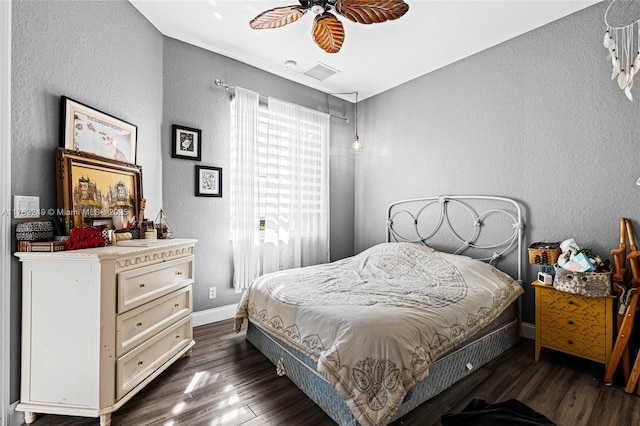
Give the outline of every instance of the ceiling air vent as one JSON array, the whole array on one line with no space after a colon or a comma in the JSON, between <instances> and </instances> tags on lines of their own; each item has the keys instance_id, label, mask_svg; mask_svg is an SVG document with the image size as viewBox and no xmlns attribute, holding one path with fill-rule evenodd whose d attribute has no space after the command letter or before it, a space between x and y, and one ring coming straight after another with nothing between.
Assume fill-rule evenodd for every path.
<instances>
[{"instance_id":1,"label":"ceiling air vent","mask_svg":"<svg viewBox=\"0 0 640 426\"><path fill-rule=\"evenodd\" d=\"M331 76L339 72L339 71L328 66L322 63L318 63L312 67L308 70L304 72L304 74L316 79L322 81Z\"/></svg>"}]
</instances>

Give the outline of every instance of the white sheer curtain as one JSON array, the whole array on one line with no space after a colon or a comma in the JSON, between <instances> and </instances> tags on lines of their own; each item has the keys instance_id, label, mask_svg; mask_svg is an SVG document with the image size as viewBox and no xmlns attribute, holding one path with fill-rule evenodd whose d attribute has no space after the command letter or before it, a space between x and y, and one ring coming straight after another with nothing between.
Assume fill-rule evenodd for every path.
<instances>
[{"instance_id":1,"label":"white sheer curtain","mask_svg":"<svg viewBox=\"0 0 640 426\"><path fill-rule=\"evenodd\" d=\"M259 108L259 94L237 87L231 110L231 235L233 246L234 286L237 293L248 287L257 276L264 273L327 262L329 257L329 115L271 98L268 102L268 112ZM264 232L261 236L260 221L264 221Z\"/></svg>"},{"instance_id":2,"label":"white sheer curtain","mask_svg":"<svg viewBox=\"0 0 640 426\"><path fill-rule=\"evenodd\" d=\"M259 186L257 156L258 133L259 97L258 93L237 87L234 99L231 103L231 124L230 175L231 189L230 193L231 211L231 237L233 249L234 276L233 281L236 293L243 292L260 273L260 241Z\"/></svg>"},{"instance_id":3,"label":"white sheer curtain","mask_svg":"<svg viewBox=\"0 0 640 426\"><path fill-rule=\"evenodd\" d=\"M262 266L264 273L327 262L329 258L329 171L328 158L329 136L329 115L275 99L269 98L268 139L265 153L261 152L262 175L266 177L261 186L265 224Z\"/></svg>"}]
</instances>

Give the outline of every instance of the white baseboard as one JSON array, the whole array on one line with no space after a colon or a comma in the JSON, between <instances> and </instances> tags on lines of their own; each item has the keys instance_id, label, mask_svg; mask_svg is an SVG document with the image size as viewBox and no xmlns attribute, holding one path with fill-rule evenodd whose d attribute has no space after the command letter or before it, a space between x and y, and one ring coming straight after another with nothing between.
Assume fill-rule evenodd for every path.
<instances>
[{"instance_id":1,"label":"white baseboard","mask_svg":"<svg viewBox=\"0 0 640 426\"><path fill-rule=\"evenodd\" d=\"M535 340L535 326L534 324L522 322L522 334L524 338Z\"/></svg>"},{"instance_id":2,"label":"white baseboard","mask_svg":"<svg viewBox=\"0 0 640 426\"><path fill-rule=\"evenodd\" d=\"M24 422L24 413L16 411L15 409L19 402L15 402L9 406L9 411L6 426L21 426Z\"/></svg>"},{"instance_id":3,"label":"white baseboard","mask_svg":"<svg viewBox=\"0 0 640 426\"><path fill-rule=\"evenodd\" d=\"M193 327L208 324L219 321L228 319L233 318L237 309L237 304L234 304L196 312L193 313Z\"/></svg>"}]
</instances>

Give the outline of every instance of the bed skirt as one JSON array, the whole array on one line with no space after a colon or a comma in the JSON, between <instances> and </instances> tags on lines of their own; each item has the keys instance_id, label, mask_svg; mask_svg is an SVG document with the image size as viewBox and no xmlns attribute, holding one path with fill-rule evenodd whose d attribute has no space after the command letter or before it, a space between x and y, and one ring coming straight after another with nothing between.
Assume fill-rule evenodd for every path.
<instances>
[{"instance_id":1,"label":"bed skirt","mask_svg":"<svg viewBox=\"0 0 640 426\"><path fill-rule=\"evenodd\" d=\"M409 391L393 419L398 419L419 405L438 394L515 345L520 339L518 318L513 318L478 337L471 340L463 346L441 358L432 364L429 376ZM354 426L358 425L349 408L333 386L321 375L316 370L315 362L297 350L282 343L249 322L245 338L250 342L274 364L280 372L288 377L331 418L341 426Z\"/></svg>"}]
</instances>

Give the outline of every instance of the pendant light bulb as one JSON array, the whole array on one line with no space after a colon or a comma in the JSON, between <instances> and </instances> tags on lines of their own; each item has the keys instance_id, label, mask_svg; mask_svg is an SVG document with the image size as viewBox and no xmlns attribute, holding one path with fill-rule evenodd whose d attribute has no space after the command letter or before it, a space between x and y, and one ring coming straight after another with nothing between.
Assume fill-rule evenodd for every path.
<instances>
[{"instance_id":1,"label":"pendant light bulb","mask_svg":"<svg viewBox=\"0 0 640 426\"><path fill-rule=\"evenodd\" d=\"M363 149L363 147L357 135L354 138L354 139L351 146L351 152L357 153L362 151Z\"/></svg>"},{"instance_id":2,"label":"pendant light bulb","mask_svg":"<svg viewBox=\"0 0 640 426\"><path fill-rule=\"evenodd\" d=\"M354 114L354 130L355 128L354 138L351 147L351 152L357 153L363 151L363 146L359 139L358 132L358 116L357 112L358 96L358 92L355 92L356 98L355 97Z\"/></svg>"}]
</instances>

